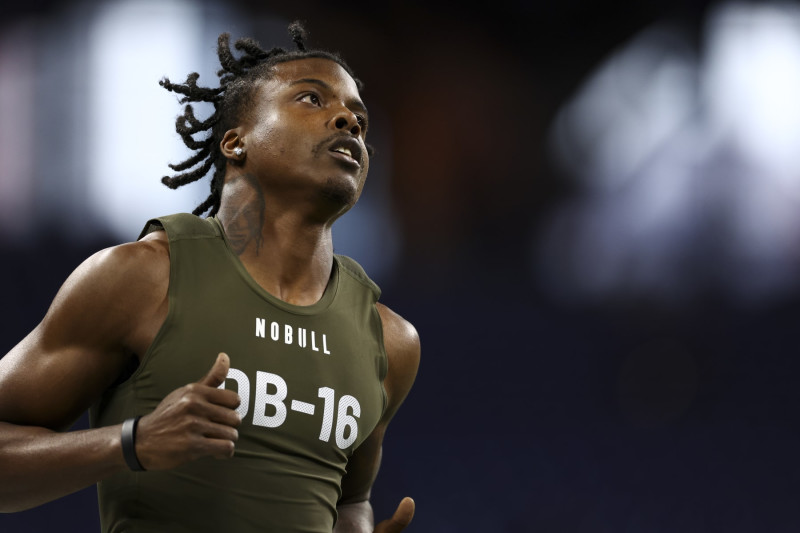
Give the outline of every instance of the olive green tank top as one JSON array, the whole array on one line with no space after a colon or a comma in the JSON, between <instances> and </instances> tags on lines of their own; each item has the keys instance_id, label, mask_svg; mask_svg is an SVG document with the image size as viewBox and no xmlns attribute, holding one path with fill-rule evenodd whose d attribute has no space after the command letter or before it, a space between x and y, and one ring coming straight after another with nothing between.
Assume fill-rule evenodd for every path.
<instances>
[{"instance_id":1,"label":"olive green tank top","mask_svg":"<svg viewBox=\"0 0 800 533\"><path fill-rule=\"evenodd\" d=\"M219 221L181 213L149 221L143 233L166 229L170 252L169 309L166 320L132 376L109 391L89 410L93 427L114 425L132 416L149 414L170 391L203 378L221 351L230 355L231 367L224 387L239 392L242 423L234 457L229 460L203 459L164 472L122 472L98 484L102 530L109 533L149 531L180 532L277 532L330 533L336 520L336 507L349 456L373 430L385 410L386 398L383 383L387 367L380 320L375 304L381 292L355 261L336 255L331 278L319 302L309 306L293 306L269 294L253 280L230 247Z\"/></svg>"}]
</instances>

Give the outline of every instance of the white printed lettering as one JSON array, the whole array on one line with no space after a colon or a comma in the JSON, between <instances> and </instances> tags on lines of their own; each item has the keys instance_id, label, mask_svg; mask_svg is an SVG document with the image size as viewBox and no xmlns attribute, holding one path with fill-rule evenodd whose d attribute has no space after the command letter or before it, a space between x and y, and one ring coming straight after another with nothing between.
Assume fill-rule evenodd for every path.
<instances>
[{"instance_id":1,"label":"white printed lettering","mask_svg":"<svg viewBox=\"0 0 800 533\"><path fill-rule=\"evenodd\" d=\"M306 333L306 329L304 328L298 328L298 344L301 348L305 348L307 344Z\"/></svg>"},{"instance_id":2,"label":"white printed lettering","mask_svg":"<svg viewBox=\"0 0 800 533\"><path fill-rule=\"evenodd\" d=\"M325 334L322 335L323 345L323 352L328 355L330 355L330 352L327 347L327 339Z\"/></svg>"},{"instance_id":3,"label":"white printed lettering","mask_svg":"<svg viewBox=\"0 0 800 533\"><path fill-rule=\"evenodd\" d=\"M256 317L255 336L264 339L269 338L275 342L279 342L288 346L295 345L304 349L309 349L315 352L320 352L326 355L331 355L332 353L328 345L327 334L322 333L302 327L298 327L292 324L280 323L276 321L269 321L265 318L260 318ZM319 339L321 343L321 346L317 344ZM267 328L269 328L269 334L267 334Z\"/></svg>"},{"instance_id":4,"label":"white printed lettering","mask_svg":"<svg viewBox=\"0 0 800 533\"><path fill-rule=\"evenodd\" d=\"M336 445L343 450L352 446L358 438L358 420L361 415L361 406L357 399L350 395L342 395L339 399L337 409L335 390L329 387L319 387L317 396L323 400L323 410L319 436L319 440L328 442L334 433ZM256 371L256 382L254 408L252 420L253 425L276 429L285 422L288 414L287 402L288 388L286 381L279 375L267 372ZM235 368L230 368L225 379L236 381L237 391L241 401L236 411L243 420L248 413L250 401L250 380L244 372ZM291 411L313 416L316 412L316 404L293 399L290 403ZM225 389L225 381L218 388Z\"/></svg>"},{"instance_id":5,"label":"white printed lettering","mask_svg":"<svg viewBox=\"0 0 800 533\"><path fill-rule=\"evenodd\" d=\"M255 400L253 418L253 424L272 428L280 426L285 421L287 413L287 409L284 401L288 393L288 389L285 381L278 375L266 372L257 371ZM266 414L266 405L270 405L274 407L275 413L271 415ZM268 390L271 384L275 389L275 393L269 393Z\"/></svg>"},{"instance_id":6,"label":"white printed lettering","mask_svg":"<svg viewBox=\"0 0 800 533\"><path fill-rule=\"evenodd\" d=\"M236 410L242 419L244 419L249 409L250 393L250 383L245 373L240 370L233 368L229 368L226 378L236 381L237 385L237 392L240 398L240 403ZM225 389L225 381L217 388Z\"/></svg>"},{"instance_id":7,"label":"white printed lettering","mask_svg":"<svg viewBox=\"0 0 800 533\"><path fill-rule=\"evenodd\" d=\"M336 443L339 448L344 449L348 447L354 443L358 435L358 428L356 418L360 418L361 410L359 402L353 396L347 395L343 395L339 401L336 429ZM353 415L348 414L348 409L352 409ZM349 430L349 435L345 437L345 430Z\"/></svg>"},{"instance_id":8,"label":"white printed lettering","mask_svg":"<svg viewBox=\"0 0 800 533\"><path fill-rule=\"evenodd\" d=\"M292 400L291 405L291 410L302 413L312 415L315 413L315 405L310 403L304 402L297 400Z\"/></svg>"},{"instance_id":9,"label":"white printed lettering","mask_svg":"<svg viewBox=\"0 0 800 533\"><path fill-rule=\"evenodd\" d=\"M334 396L335 394L334 390L328 387L322 387L318 389L318 397L323 398L324 402L323 411L323 419L319 439L325 442L329 441L332 430L333 424Z\"/></svg>"}]
</instances>

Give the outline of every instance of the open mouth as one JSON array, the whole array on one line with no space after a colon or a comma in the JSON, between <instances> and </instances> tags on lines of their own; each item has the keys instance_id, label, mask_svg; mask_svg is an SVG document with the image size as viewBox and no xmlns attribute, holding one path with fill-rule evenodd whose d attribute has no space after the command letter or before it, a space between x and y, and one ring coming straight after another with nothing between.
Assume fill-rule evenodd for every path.
<instances>
[{"instance_id":1,"label":"open mouth","mask_svg":"<svg viewBox=\"0 0 800 533\"><path fill-rule=\"evenodd\" d=\"M349 138L343 138L332 141L329 151L334 154L337 159L356 165L360 167L362 158L362 150L359 143L355 139Z\"/></svg>"}]
</instances>

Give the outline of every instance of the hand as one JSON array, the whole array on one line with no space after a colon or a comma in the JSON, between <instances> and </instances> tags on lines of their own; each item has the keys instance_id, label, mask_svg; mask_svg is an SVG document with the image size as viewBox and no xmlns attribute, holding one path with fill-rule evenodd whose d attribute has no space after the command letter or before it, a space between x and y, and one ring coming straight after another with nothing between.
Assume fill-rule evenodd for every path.
<instances>
[{"instance_id":1,"label":"hand","mask_svg":"<svg viewBox=\"0 0 800 533\"><path fill-rule=\"evenodd\" d=\"M411 521L414 515L415 509L415 503L413 499L409 497L405 497L398 506L393 516L389 519L383 521L376 525L373 533L397 533L403 531Z\"/></svg>"},{"instance_id":2,"label":"hand","mask_svg":"<svg viewBox=\"0 0 800 533\"><path fill-rule=\"evenodd\" d=\"M136 451L139 461L146 470L162 470L174 468L184 463L205 457L229 458L233 456L241 418L235 410L241 401L235 392L217 388L225 381L230 365L229 357L221 352L206 376L196 383L189 384L174 391L164 398L153 412L140 419L136 434Z\"/></svg>"}]
</instances>

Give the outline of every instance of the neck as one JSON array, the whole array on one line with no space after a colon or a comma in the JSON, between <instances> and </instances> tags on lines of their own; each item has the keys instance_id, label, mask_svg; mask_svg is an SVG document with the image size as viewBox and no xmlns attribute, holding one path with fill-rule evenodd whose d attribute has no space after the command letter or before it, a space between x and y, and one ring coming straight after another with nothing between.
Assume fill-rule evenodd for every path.
<instances>
[{"instance_id":1,"label":"neck","mask_svg":"<svg viewBox=\"0 0 800 533\"><path fill-rule=\"evenodd\" d=\"M333 261L333 250L331 229L332 221L325 221L307 215L292 202L272 201L264 194L258 181L253 175L243 174L229 178L223 189L218 217L234 250L253 279L271 294L289 303L297 305L311 305L320 299L330 278Z\"/></svg>"}]
</instances>

